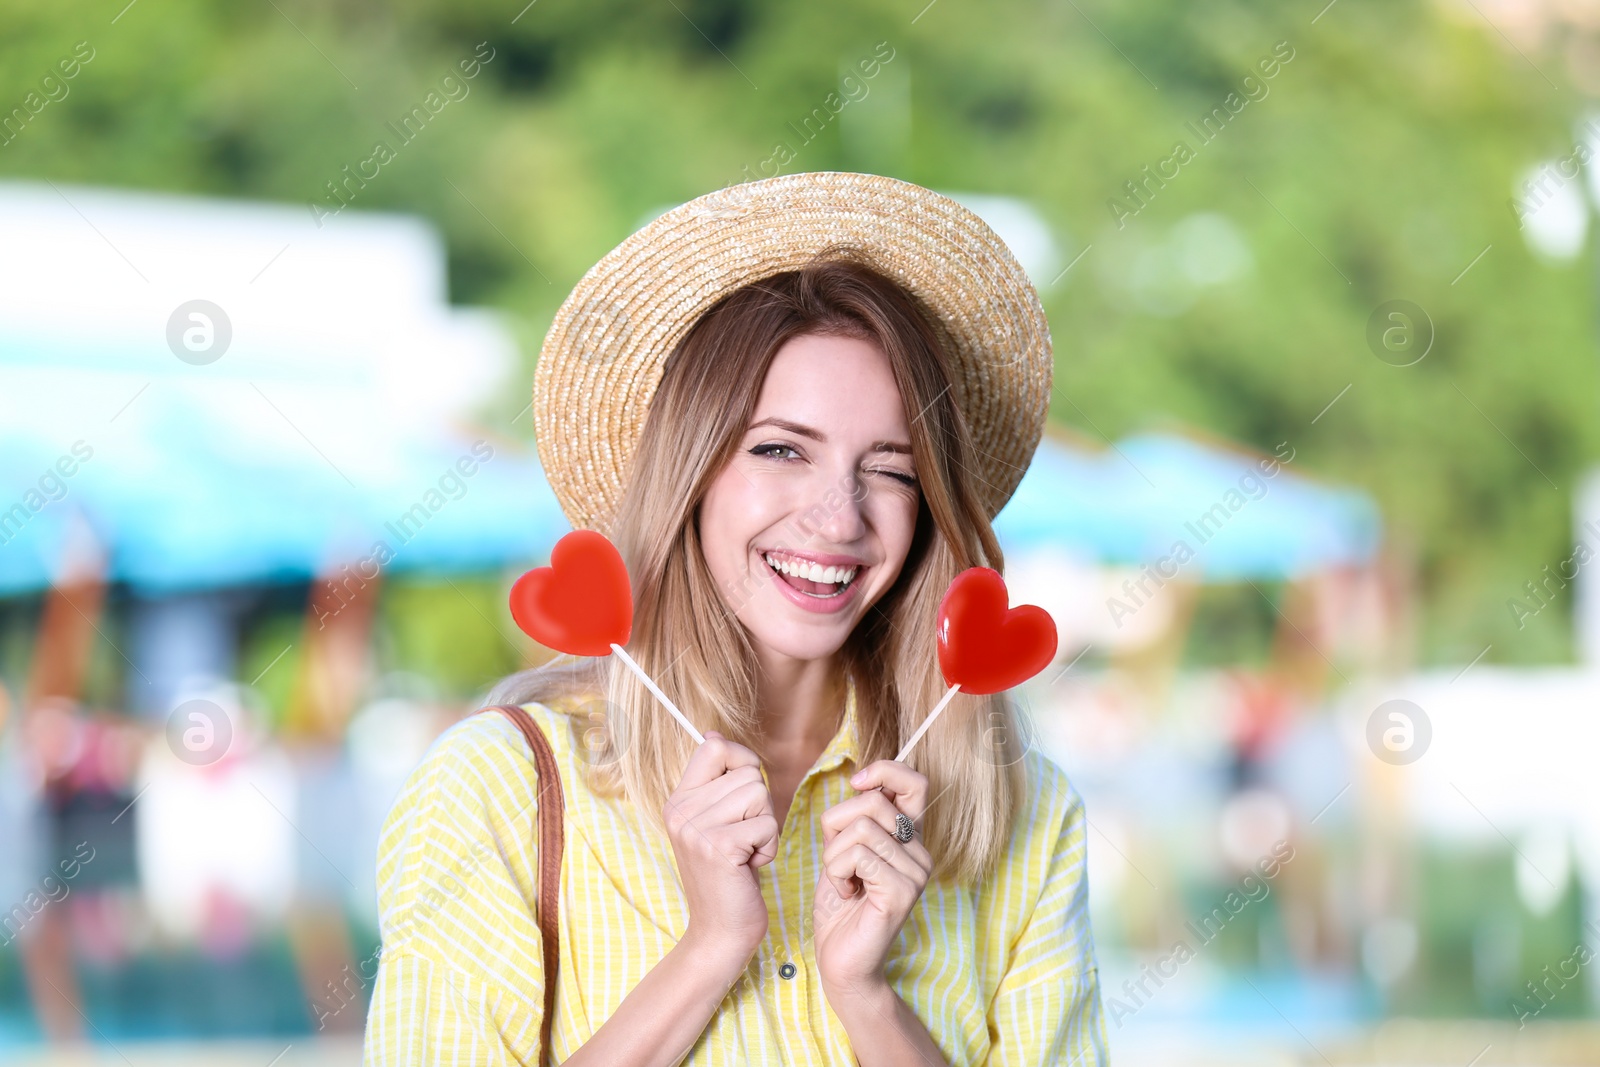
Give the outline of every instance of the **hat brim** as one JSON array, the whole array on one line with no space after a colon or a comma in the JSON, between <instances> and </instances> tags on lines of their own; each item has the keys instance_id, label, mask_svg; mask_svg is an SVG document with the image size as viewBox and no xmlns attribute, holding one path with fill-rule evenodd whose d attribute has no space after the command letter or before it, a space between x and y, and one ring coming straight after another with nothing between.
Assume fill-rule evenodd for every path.
<instances>
[{"instance_id":1,"label":"hat brim","mask_svg":"<svg viewBox=\"0 0 1600 1067\"><path fill-rule=\"evenodd\" d=\"M556 497L572 526L610 532L637 442L668 357L691 326L725 295L747 284L803 266L818 254L838 249L909 289L932 314L951 359L955 397L970 426L977 451L976 489L992 519L1012 495L1038 445L1047 413L1053 373L1051 336L1036 290L1005 244L979 216L950 198L895 178L847 172L805 172L730 186L666 211L626 239L584 274L557 312L542 346L534 375L533 410L537 451Z\"/></svg>"}]
</instances>

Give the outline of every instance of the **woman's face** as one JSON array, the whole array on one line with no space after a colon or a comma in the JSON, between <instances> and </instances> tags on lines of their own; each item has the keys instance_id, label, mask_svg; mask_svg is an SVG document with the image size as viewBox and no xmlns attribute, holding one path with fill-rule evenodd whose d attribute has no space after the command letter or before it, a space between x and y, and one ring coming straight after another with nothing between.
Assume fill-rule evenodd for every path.
<instances>
[{"instance_id":1,"label":"woman's face","mask_svg":"<svg viewBox=\"0 0 1600 1067\"><path fill-rule=\"evenodd\" d=\"M746 628L758 650L804 661L830 656L840 648L864 614L895 582L911 545L920 501L904 408L886 356L873 343L848 337L808 335L789 340L773 357L750 424L729 463L717 476L699 510L699 531L708 566L730 610Z\"/></svg>"}]
</instances>

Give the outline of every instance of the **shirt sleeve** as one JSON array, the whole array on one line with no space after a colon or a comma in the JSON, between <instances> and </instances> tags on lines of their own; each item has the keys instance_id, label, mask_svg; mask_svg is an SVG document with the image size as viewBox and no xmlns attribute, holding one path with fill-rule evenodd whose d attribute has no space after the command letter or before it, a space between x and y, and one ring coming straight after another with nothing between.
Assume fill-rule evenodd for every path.
<instances>
[{"instance_id":1,"label":"shirt sleeve","mask_svg":"<svg viewBox=\"0 0 1600 1067\"><path fill-rule=\"evenodd\" d=\"M379 919L382 948L364 1035L363 1067L495 1065L537 1067L544 989L542 938L531 903L537 895L537 773L520 733L501 714L473 715L443 733L408 779L385 820L378 850Z\"/></svg>"},{"instance_id":2,"label":"shirt sleeve","mask_svg":"<svg viewBox=\"0 0 1600 1067\"><path fill-rule=\"evenodd\" d=\"M1082 800L1059 768L1041 756L1037 763L1036 795L1048 816L1035 831L1041 860L1048 863L1040 891L1012 948L1010 960L988 1011L991 1050L984 1067L1104 1067L1109 1062L1096 958L1089 917L1086 860L1086 819Z\"/></svg>"}]
</instances>

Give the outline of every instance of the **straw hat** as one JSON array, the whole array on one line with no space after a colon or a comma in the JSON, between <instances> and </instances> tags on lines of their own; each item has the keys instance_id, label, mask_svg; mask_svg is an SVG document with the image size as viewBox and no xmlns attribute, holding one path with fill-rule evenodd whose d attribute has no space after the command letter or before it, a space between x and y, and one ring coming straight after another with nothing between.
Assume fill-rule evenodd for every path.
<instances>
[{"instance_id":1,"label":"straw hat","mask_svg":"<svg viewBox=\"0 0 1600 1067\"><path fill-rule=\"evenodd\" d=\"M626 239L584 274L560 308L543 344L534 377L533 412L538 453L550 483L572 527L608 532L622 496L628 467L668 356L695 321L722 297L743 285L802 266L819 253L839 251L869 265L909 290L937 320L933 323L952 358L955 397L970 426L979 455L978 490L992 518L1012 495L1041 438L1051 389L1053 362L1048 324L1035 289L1007 247L980 217L950 198L895 178L847 172L807 172L732 185L665 212Z\"/></svg>"}]
</instances>

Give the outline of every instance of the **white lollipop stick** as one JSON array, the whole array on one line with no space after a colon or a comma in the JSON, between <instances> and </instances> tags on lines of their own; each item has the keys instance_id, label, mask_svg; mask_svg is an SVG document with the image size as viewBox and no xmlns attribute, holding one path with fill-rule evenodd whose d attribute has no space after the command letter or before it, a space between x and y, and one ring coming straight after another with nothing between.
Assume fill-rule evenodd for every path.
<instances>
[{"instance_id":1,"label":"white lollipop stick","mask_svg":"<svg viewBox=\"0 0 1600 1067\"><path fill-rule=\"evenodd\" d=\"M948 705L959 690L961 686L957 683L951 685L943 697L924 721L918 728L895 758L896 762L903 762L913 747Z\"/></svg>"},{"instance_id":2,"label":"white lollipop stick","mask_svg":"<svg viewBox=\"0 0 1600 1067\"><path fill-rule=\"evenodd\" d=\"M705 741L701 734L655 683L619 644L613 642L610 646L613 651L663 705L666 709L691 735L697 744Z\"/></svg>"}]
</instances>

